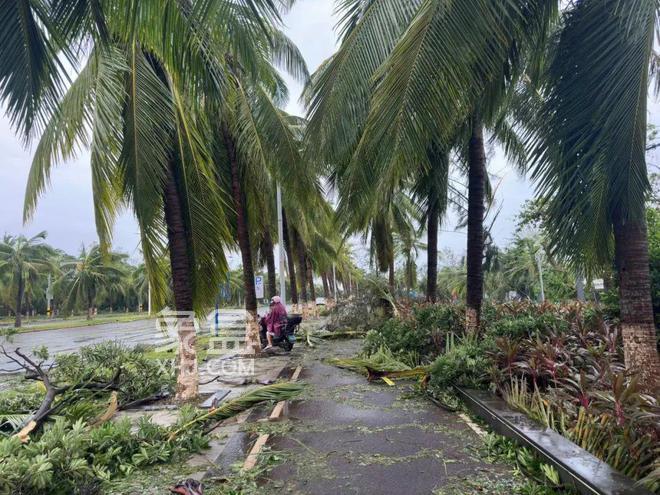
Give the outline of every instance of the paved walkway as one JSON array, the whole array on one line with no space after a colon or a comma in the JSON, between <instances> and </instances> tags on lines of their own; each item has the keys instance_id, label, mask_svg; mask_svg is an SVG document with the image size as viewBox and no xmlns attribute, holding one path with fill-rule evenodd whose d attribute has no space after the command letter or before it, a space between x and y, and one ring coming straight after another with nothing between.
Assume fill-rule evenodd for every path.
<instances>
[{"instance_id":1,"label":"paved walkway","mask_svg":"<svg viewBox=\"0 0 660 495\"><path fill-rule=\"evenodd\" d=\"M304 398L291 404L288 421L278 427L283 431L271 441L272 450L281 454L284 461L270 472L264 486L265 493L318 494L395 494L399 495L428 494L512 494L521 480L514 475L510 467L487 462L482 456L484 442L456 415L442 410L428 401L412 393L410 385L402 381L394 388L381 383L368 384L363 376L322 363L323 357L330 353L340 356L353 356L360 350L358 341L337 341L322 349L305 352L302 379L312 385Z\"/></svg>"}]
</instances>

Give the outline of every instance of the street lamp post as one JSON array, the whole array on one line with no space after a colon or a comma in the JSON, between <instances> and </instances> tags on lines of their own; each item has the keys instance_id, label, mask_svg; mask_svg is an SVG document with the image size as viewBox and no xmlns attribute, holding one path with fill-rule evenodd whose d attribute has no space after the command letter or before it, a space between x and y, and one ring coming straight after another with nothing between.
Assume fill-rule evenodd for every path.
<instances>
[{"instance_id":1,"label":"street lamp post","mask_svg":"<svg viewBox=\"0 0 660 495\"><path fill-rule=\"evenodd\" d=\"M545 302L544 284L543 280L542 261L543 255L542 250L538 250L535 256L538 268L539 273L540 287L540 301L541 303Z\"/></svg>"},{"instance_id":2,"label":"street lamp post","mask_svg":"<svg viewBox=\"0 0 660 495\"><path fill-rule=\"evenodd\" d=\"M280 296L283 304L286 306L286 282L284 272L285 274L284 247L283 218L281 191L281 189L279 182L276 187L276 195L278 223L279 266Z\"/></svg>"}]
</instances>

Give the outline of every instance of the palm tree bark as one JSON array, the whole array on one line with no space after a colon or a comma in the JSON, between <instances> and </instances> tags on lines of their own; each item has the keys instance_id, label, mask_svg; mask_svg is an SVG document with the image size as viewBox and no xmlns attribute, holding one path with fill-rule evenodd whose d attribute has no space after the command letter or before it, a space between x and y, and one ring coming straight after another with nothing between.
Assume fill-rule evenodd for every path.
<instances>
[{"instance_id":1,"label":"palm tree bark","mask_svg":"<svg viewBox=\"0 0 660 495\"><path fill-rule=\"evenodd\" d=\"M428 200L429 202L427 224L427 290L426 297L428 302L435 303L437 300L437 278L438 256L438 209L437 192L433 186L430 187Z\"/></svg>"},{"instance_id":2,"label":"palm tree bark","mask_svg":"<svg viewBox=\"0 0 660 495\"><path fill-rule=\"evenodd\" d=\"M389 287L392 297L395 297L395 271L394 258L393 253L389 258L388 263L389 267L388 268L388 283Z\"/></svg>"},{"instance_id":3,"label":"palm tree bark","mask_svg":"<svg viewBox=\"0 0 660 495\"><path fill-rule=\"evenodd\" d=\"M295 265L292 245L288 227L287 218L285 213L283 210L283 227L284 245L286 253L289 274L291 298L292 303L294 306L294 310L297 310L298 303L299 303L297 287Z\"/></svg>"},{"instance_id":4,"label":"palm tree bark","mask_svg":"<svg viewBox=\"0 0 660 495\"><path fill-rule=\"evenodd\" d=\"M270 232L267 228L264 233L264 245L267 269L268 287L268 297L271 298L277 295L277 290L276 273L274 251L274 246Z\"/></svg>"},{"instance_id":5,"label":"palm tree bark","mask_svg":"<svg viewBox=\"0 0 660 495\"><path fill-rule=\"evenodd\" d=\"M19 268L16 272L15 276L17 277L18 281L17 291L16 298L16 305L15 322L14 324L15 328L20 328L22 325L22 305L25 289L25 283L22 270Z\"/></svg>"},{"instance_id":6,"label":"palm tree bark","mask_svg":"<svg viewBox=\"0 0 660 495\"><path fill-rule=\"evenodd\" d=\"M485 211L486 160L483 136L483 128L479 115L475 114L472 119L472 133L469 143L468 197L467 284L467 306L466 310L468 331L476 334L479 330L481 309L483 297L483 271L484 231L483 226Z\"/></svg>"},{"instance_id":7,"label":"palm tree bark","mask_svg":"<svg viewBox=\"0 0 660 495\"><path fill-rule=\"evenodd\" d=\"M261 349L257 317L257 302L252 261L252 255L247 218L247 211L245 197L242 190L238 159L235 145L227 124L223 122L222 128L223 138L230 162L232 195L237 221L237 236L242 260L245 295L246 321L246 353L251 354L259 353Z\"/></svg>"},{"instance_id":8,"label":"palm tree bark","mask_svg":"<svg viewBox=\"0 0 660 495\"><path fill-rule=\"evenodd\" d=\"M660 360L657 350L653 308L651 294L651 283L649 265L647 229L646 220L623 220L620 216L614 223L615 244L619 283L621 322L625 362L627 368L641 373L640 384L649 392L655 392L658 386L658 377L660 377Z\"/></svg>"},{"instance_id":9,"label":"palm tree bark","mask_svg":"<svg viewBox=\"0 0 660 495\"><path fill-rule=\"evenodd\" d=\"M326 299L330 297L331 297L330 294L328 280L327 276L325 272L321 272L321 276L323 288L324 296Z\"/></svg>"},{"instance_id":10,"label":"palm tree bark","mask_svg":"<svg viewBox=\"0 0 660 495\"><path fill-rule=\"evenodd\" d=\"M199 382L196 351L196 337L194 323L193 288L192 271L188 249L188 236L186 231L181 200L178 189L176 179L175 162L173 158L168 169L164 191L164 210L167 229L169 254L172 277L173 292L178 322L178 330L179 350L178 357L179 371L177 377L177 385L176 398L181 401L189 400L197 396Z\"/></svg>"},{"instance_id":11,"label":"palm tree bark","mask_svg":"<svg viewBox=\"0 0 660 495\"><path fill-rule=\"evenodd\" d=\"M297 272L299 279L299 297L301 308L303 315L307 315L308 305L307 280L307 273L305 263L305 256L304 254L305 248L304 244L297 231L293 227L291 230L291 238L293 241L295 253L295 258L297 266Z\"/></svg>"},{"instance_id":12,"label":"palm tree bark","mask_svg":"<svg viewBox=\"0 0 660 495\"><path fill-rule=\"evenodd\" d=\"M314 284L313 269L311 261L308 255L306 253L305 255L306 273L309 286L309 296L310 294L309 306L310 310L315 317L317 316L316 311L316 294Z\"/></svg>"}]
</instances>

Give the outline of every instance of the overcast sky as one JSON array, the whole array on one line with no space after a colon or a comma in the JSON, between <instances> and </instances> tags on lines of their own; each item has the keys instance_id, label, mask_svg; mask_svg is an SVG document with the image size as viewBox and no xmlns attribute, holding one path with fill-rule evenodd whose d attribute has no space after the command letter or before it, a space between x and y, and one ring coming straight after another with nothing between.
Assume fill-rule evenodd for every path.
<instances>
[{"instance_id":1,"label":"overcast sky","mask_svg":"<svg viewBox=\"0 0 660 495\"><path fill-rule=\"evenodd\" d=\"M0 120L0 207L0 233L32 235L43 230L48 231L48 243L71 253L78 251L82 244L88 245L97 242L93 216L93 204L88 154L84 151L80 153L77 159L61 165L52 174L51 186L40 201L33 221L24 227L22 223L22 210L25 186L33 150L26 149L12 131L7 118L3 116ZM334 30L333 0L300 0L285 18L287 33L299 47L312 71L336 49L336 38ZM492 232L497 243L503 245L510 241L515 224L515 216L524 201L533 196L532 186L509 167L499 151L494 149L488 166L493 182L498 183L497 200L503 207ZM117 221L114 236L114 246L116 250L127 252L135 261L139 261L139 237L137 225L130 213L124 213ZM440 234L440 247L452 249L459 257L465 250L466 236L464 231L454 232L455 218L451 217L445 221ZM290 86L291 100L285 110L301 116L304 112L298 101L301 87L287 77ZM364 250L358 249L356 255L360 258L364 256ZM234 256L231 264L236 265Z\"/></svg>"}]
</instances>

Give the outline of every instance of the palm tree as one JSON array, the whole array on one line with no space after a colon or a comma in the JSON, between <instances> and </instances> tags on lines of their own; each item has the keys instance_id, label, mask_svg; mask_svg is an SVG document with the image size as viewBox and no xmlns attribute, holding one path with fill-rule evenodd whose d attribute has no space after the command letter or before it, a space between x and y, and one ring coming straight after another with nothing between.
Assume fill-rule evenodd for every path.
<instances>
[{"instance_id":1,"label":"palm tree","mask_svg":"<svg viewBox=\"0 0 660 495\"><path fill-rule=\"evenodd\" d=\"M70 309L76 303L83 304L87 311L87 319L93 319L97 298L101 290L110 290L120 287L122 279L125 275L121 262L128 256L112 252L102 253L100 247L96 245L88 250L83 246L77 259L66 261L62 263L63 278L67 280L68 291L67 304Z\"/></svg>"},{"instance_id":2,"label":"palm tree","mask_svg":"<svg viewBox=\"0 0 660 495\"><path fill-rule=\"evenodd\" d=\"M448 3L442 0L431 0L424 2L395 2L391 0L376 0L360 9L351 8L352 4L344 3L344 38L340 51L321 67L307 96L310 109L310 149L326 149L327 159L342 163L349 189L342 199L346 211L357 208L368 199L374 189L380 189L381 198L405 178L432 168L427 152L431 143L440 143L448 150L454 145L461 128L468 130L468 138L457 142L463 148L469 180L468 257L468 322L474 330L478 327L483 288L483 221L486 185L485 156L483 141L483 124L494 120L510 88L514 87L528 52L542 44L558 7L556 2L538 1L493 2L488 0ZM372 177L380 177L376 188ZM342 105L348 97L352 105Z\"/></svg>"},{"instance_id":3,"label":"palm tree","mask_svg":"<svg viewBox=\"0 0 660 495\"><path fill-rule=\"evenodd\" d=\"M569 258L577 265L608 266L613 258L618 273L622 331L626 366L642 371L644 387L654 391L660 372L651 299L647 234L644 207L649 188L645 155L648 87L653 80L657 81L658 57L653 48L658 31L657 22L660 10L654 0L640 0L631 5L620 0L597 1L583 0L573 3L563 12L561 29L553 40L541 90L543 100L528 141L534 149L535 165L534 176L538 183L538 191L547 201L548 226L554 251Z\"/></svg>"},{"instance_id":4,"label":"palm tree","mask_svg":"<svg viewBox=\"0 0 660 495\"><path fill-rule=\"evenodd\" d=\"M44 130L37 148L26 195L25 220L29 218L56 162L70 158L79 145L90 147L97 228L103 250L109 245L113 219L120 204L129 204L136 215L141 231L142 248L156 306L163 306L168 288L167 277L171 274L175 308L181 314L203 311L213 300L227 267L223 249L232 242L227 217L227 200L218 183L211 144L210 103L225 100L229 72L223 53L241 53L247 70L258 80L259 70L249 60L258 56L252 38L264 39L271 24L279 22L279 11L271 0L217 1L198 8L185 2L121 2L104 12L100 5L79 7L70 2L58 2L50 9L37 2L29 2L28 9L7 11L1 21L0 32L7 33L19 26L31 28L18 33L34 45L3 46L1 92L12 103L10 114L26 136L42 122ZM180 354L178 397L184 400L197 394L197 374L193 327L188 317L179 328ZM56 55L59 50L77 66L73 49L82 44L91 48L87 62L70 88L64 91ZM23 87L13 81L27 74L36 78ZM164 270L159 260L169 253L170 270Z\"/></svg>"},{"instance_id":5,"label":"palm tree","mask_svg":"<svg viewBox=\"0 0 660 495\"><path fill-rule=\"evenodd\" d=\"M273 64L272 60L279 60L292 75L304 82L309 78L306 64L294 44L282 33L273 28L263 36L252 39L256 54L251 60L242 60L239 56L228 59L229 77L226 102L216 110L223 118L218 124L215 161L230 179L229 184L221 180L220 185L230 192L235 216L233 223L241 255L245 289L246 327L246 345L248 353L258 353L261 349L258 333L256 293L254 283L254 240L250 237L251 225L264 219L249 218L268 207L268 192L274 182L269 176L286 182L294 180L299 184L306 185L305 179L308 175L303 169L293 123L290 117L277 107L277 103L284 103L286 90ZM257 80L243 69L249 61L259 67Z\"/></svg>"},{"instance_id":6,"label":"palm tree","mask_svg":"<svg viewBox=\"0 0 660 495\"><path fill-rule=\"evenodd\" d=\"M55 270L50 258L53 253L51 249L42 243L48 234L44 231L30 238L22 236L13 236L5 235L0 246L0 272L8 274L8 280L14 300L15 321L14 326L18 328L22 327L22 317L23 305L27 284L34 283L39 276Z\"/></svg>"},{"instance_id":7,"label":"palm tree","mask_svg":"<svg viewBox=\"0 0 660 495\"><path fill-rule=\"evenodd\" d=\"M429 149L429 157L430 167L417 177L413 189L413 193L417 201L421 205L423 213L422 221L426 222L427 240L427 276L426 301L433 303L437 302L438 233L439 225L448 208L450 187L449 182L449 153L434 143Z\"/></svg>"},{"instance_id":8,"label":"palm tree","mask_svg":"<svg viewBox=\"0 0 660 495\"><path fill-rule=\"evenodd\" d=\"M149 283L145 265L142 263L135 268L131 273L129 282L137 300L138 310L143 312L145 307L145 302L149 305L148 297L150 297L149 292Z\"/></svg>"}]
</instances>

